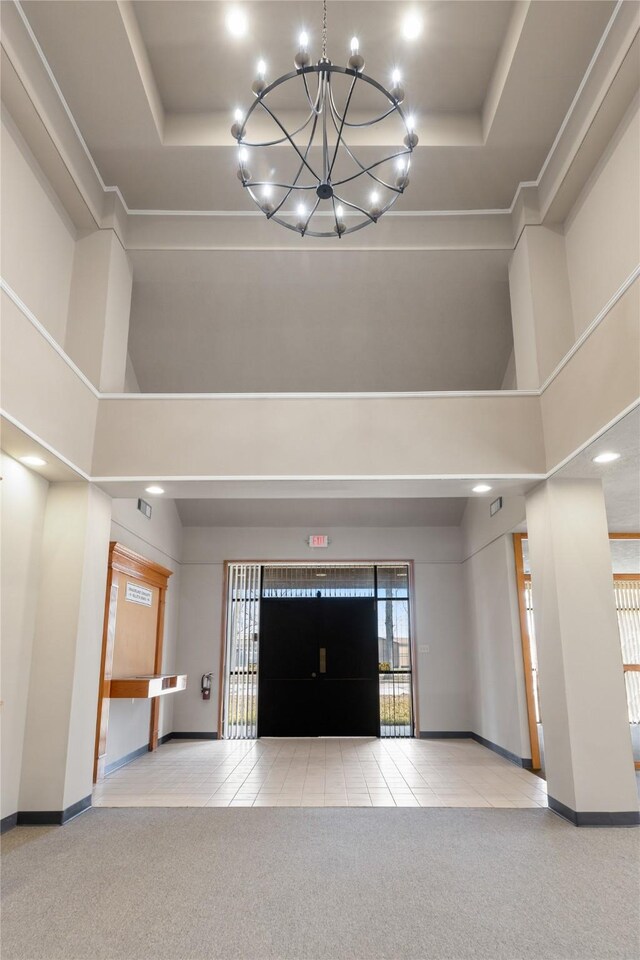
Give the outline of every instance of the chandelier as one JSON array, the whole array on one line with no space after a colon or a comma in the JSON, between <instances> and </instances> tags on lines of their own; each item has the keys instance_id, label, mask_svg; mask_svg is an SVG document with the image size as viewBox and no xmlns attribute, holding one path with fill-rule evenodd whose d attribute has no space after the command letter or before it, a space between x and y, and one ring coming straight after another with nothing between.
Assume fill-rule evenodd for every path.
<instances>
[{"instance_id":1,"label":"chandelier","mask_svg":"<svg viewBox=\"0 0 640 960\"><path fill-rule=\"evenodd\" d=\"M408 186L411 155L418 141L412 117L405 115L401 106L405 96L400 71L393 71L390 89L365 74L357 37L351 40L351 53L346 67L335 65L327 57L327 3L323 0L322 55L316 64L311 63L308 34L301 33L292 71L268 83L266 65L261 59L252 88L255 99L247 111L236 109L231 132L238 145L238 178L265 217L303 236L341 237L375 223L390 209ZM379 155L379 144L385 144L384 156ZM367 134L375 126L377 137Z\"/></svg>"}]
</instances>

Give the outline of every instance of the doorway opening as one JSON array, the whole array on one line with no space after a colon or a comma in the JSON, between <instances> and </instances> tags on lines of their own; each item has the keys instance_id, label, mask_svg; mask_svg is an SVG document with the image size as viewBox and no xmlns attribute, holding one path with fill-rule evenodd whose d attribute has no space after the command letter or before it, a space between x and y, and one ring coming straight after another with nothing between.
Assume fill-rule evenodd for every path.
<instances>
[{"instance_id":1,"label":"doorway opening","mask_svg":"<svg viewBox=\"0 0 640 960\"><path fill-rule=\"evenodd\" d=\"M225 739L253 739L257 737L352 736L413 737L415 730L415 719L412 659L411 563L268 564L227 563L225 633L224 637L220 728Z\"/></svg>"}]
</instances>

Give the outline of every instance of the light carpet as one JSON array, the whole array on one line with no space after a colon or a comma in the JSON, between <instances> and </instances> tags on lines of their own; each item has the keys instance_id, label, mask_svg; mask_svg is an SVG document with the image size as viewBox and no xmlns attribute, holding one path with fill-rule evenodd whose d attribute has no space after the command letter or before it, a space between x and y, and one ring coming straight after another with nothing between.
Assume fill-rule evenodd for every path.
<instances>
[{"instance_id":1,"label":"light carpet","mask_svg":"<svg viewBox=\"0 0 640 960\"><path fill-rule=\"evenodd\" d=\"M4 837L2 960L378 960L631 960L638 956L638 832L632 829L574 828L546 810L297 808L93 809L62 828L18 828Z\"/></svg>"}]
</instances>

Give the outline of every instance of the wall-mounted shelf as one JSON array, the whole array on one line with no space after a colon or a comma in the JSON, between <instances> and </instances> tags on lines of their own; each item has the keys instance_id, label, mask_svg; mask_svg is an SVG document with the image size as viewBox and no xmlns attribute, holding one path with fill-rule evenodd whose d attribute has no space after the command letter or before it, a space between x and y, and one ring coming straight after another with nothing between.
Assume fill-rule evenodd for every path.
<instances>
[{"instance_id":1,"label":"wall-mounted shelf","mask_svg":"<svg viewBox=\"0 0 640 960\"><path fill-rule=\"evenodd\" d=\"M112 678L110 682L109 695L111 699L117 698L134 699L149 699L186 689L188 675L147 675L142 676L119 678Z\"/></svg>"}]
</instances>

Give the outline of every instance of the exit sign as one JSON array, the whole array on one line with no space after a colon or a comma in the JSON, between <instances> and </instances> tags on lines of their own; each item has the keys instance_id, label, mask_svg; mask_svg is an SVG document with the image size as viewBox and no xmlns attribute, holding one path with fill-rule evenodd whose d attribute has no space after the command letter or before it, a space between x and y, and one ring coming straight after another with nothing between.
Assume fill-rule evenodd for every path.
<instances>
[{"instance_id":1,"label":"exit sign","mask_svg":"<svg viewBox=\"0 0 640 960\"><path fill-rule=\"evenodd\" d=\"M327 535L310 535L307 542L310 548L327 548L329 544L329 539Z\"/></svg>"}]
</instances>

